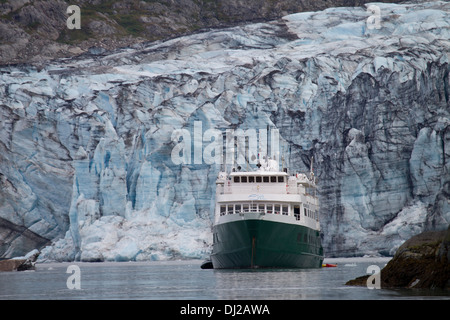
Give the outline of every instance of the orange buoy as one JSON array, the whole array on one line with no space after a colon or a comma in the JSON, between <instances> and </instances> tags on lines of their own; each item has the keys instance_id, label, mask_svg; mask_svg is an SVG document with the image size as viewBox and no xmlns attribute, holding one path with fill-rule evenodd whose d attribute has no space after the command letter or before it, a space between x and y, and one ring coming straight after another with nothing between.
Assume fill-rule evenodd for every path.
<instances>
[{"instance_id":1,"label":"orange buoy","mask_svg":"<svg viewBox=\"0 0 450 320\"><path fill-rule=\"evenodd\" d=\"M337 264L322 264L322 267L337 267Z\"/></svg>"}]
</instances>

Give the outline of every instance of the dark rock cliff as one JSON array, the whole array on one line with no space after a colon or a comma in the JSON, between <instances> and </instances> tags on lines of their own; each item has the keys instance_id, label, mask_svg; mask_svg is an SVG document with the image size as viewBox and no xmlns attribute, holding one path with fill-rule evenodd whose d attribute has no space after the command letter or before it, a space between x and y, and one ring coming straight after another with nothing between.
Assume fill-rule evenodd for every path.
<instances>
[{"instance_id":1,"label":"dark rock cliff","mask_svg":"<svg viewBox=\"0 0 450 320\"><path fill-rule=\"evenodd\" d=\"M380 279L381 281L381 288L450 288L450 252L449 248L450 240L450 225L447 231L430 231L419 234L406 241L397 251L394 257L381 271ZM347 285L360 285L365 286L369 276L363 276L347 282Z\"/></svg>"},{"instance_id":2,"label":"dark rock cliff","mask_svg":"<svg viewBox=\"0 0 450 320\"><path fill-rule=\"evenodd\" d=\"M280 1L264 0L251 1L235 0L231 1L225 0L210 1L206 0L172 0L152 1L124 0L120 1L102 0L84 0L74 1L52 0L47 1L13 0L0 1L0 64L15 63L44 63L51 58L68 57L90 51L101 52L106 49L113 49L145 41L154 41L192 33L202 29L231 26L244 23L273 20L290 13L321 10L331 7L344 6L359 6L372 1L364 0L284 0ZM70 15L66 12L68 5L79 5L81 12L81 29L68 29L66 23ZM381 2L395 2L390 0Z\"/></svg>"}]
</instances>

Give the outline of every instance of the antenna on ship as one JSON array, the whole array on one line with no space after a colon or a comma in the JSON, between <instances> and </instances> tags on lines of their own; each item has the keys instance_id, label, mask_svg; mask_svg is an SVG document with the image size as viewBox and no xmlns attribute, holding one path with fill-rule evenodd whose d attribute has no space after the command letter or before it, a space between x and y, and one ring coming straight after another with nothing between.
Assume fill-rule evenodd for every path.
<instances>
[{"instance_id":1,"label":"antenna on ship","mask_svg":"<svg viewBox=\"0 0 450 320\"><path fill-rule=\"evenodd\" d=\"M268 159L267 157L269 153L269 125L267 125L266 136L266 163Z\"/></svg>"},{"instance_id":2,"label":"antenna on ship","mask_svg":"<svg viewBox=\"0 0 450 320\"><path fill-rule=\"evenodd\" d=\"M249 172L249 163L251 159L249 147L250 141L250 137L246 137L244 138L245 150L244 159L246 159L246 171Z\"/></svg>"},{"instance_id":3,"label":"antenna on ship","mask_svg":"<svg viewBox=\"0 0 450 320\"><path fill-rule=\"evenodd\" d=\"M286 173L288 173L288 171L287 160L286 163L286 167L285 165L286 155L286 154L285 150L289 149L288 148L288 147L285 148L285 144L283 142L282 149L282 153L281 157L282 163L282 171Z\"/></svg>"},{"instance_id":4,"label":"antenna on ship","mask_svg":"<svg viewBox=\"0 0 450 320\"><path fill-rule=\"evenodd\" d=\"M287 171L290 172L289 169L291 162L291 145L289 142L288 146L287 157Z\"/></svg>"},{"instance_id":5,"label":"antenna on ship","mask_svg":"<svg viewBox=\"0 0 450 320\"><path fill-rule=\"evenodd\" d=\"M222 160L223 170L226 174L227 172L227 138L226 131L222 131L222 153L223 157Z\"/></svg>"}]
</instances>

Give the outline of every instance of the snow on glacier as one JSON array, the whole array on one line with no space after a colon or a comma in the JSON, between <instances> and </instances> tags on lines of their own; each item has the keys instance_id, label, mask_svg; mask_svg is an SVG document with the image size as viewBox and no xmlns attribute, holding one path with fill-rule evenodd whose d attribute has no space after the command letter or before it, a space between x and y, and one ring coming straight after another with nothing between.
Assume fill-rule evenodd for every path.
<instances>
[{"instance_id":1,"label":"snow on glacier","mask_svg":"<svg viewBox=\"0 0 450 320\"><path fill-rule=\"evenodd\" d=\"M318 178L325 252L332 255L392 254L405 239L429 226L449 224L450 214L446 188L450 188L448 152L450 116L448 105L448 71L450 28L449 5L444 2L415 4L373 4L381 9L381 28L368 28L367 21L371 14L366 7L338 8L288 15L277 21L211 31L124 49L107 55L85 56L54 62L41 69L25 66L3 67L0 76L1 161L0 168L2 187L0 217L53 241L41 251L40 260L124 261L206 257L210 250L215 181L220 165L194 162L194 153L190 165L175 164L170 157L174 144L172 133L182 128L193 134L195 123L201 122L203 134L207 129L264 129L268 126L279 128L288 165L292 170L309 170L309 158L314 155L316 174ZM28 251L32 250L18 240L10 245Z\"/></svg>"}]
</instances>

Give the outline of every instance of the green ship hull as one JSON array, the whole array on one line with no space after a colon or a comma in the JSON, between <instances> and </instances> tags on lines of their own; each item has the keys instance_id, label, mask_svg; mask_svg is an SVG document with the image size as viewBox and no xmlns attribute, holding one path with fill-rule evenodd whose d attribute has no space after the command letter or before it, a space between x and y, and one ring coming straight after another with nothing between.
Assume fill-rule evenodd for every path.
<instances>
[{"instance_id":1,"label":"green ship hull","mask_svg":"<svg viewBox=\"0 0 450 320\"><path fill-rule=\"evenodd\" d=\"M255 219L244 219L215 225L213 233L213 250L211 257L213 268L218 269L245 268L321 268L323 260L323 251L319 231L301 225Z\"/></svg>"}]
</instances>

